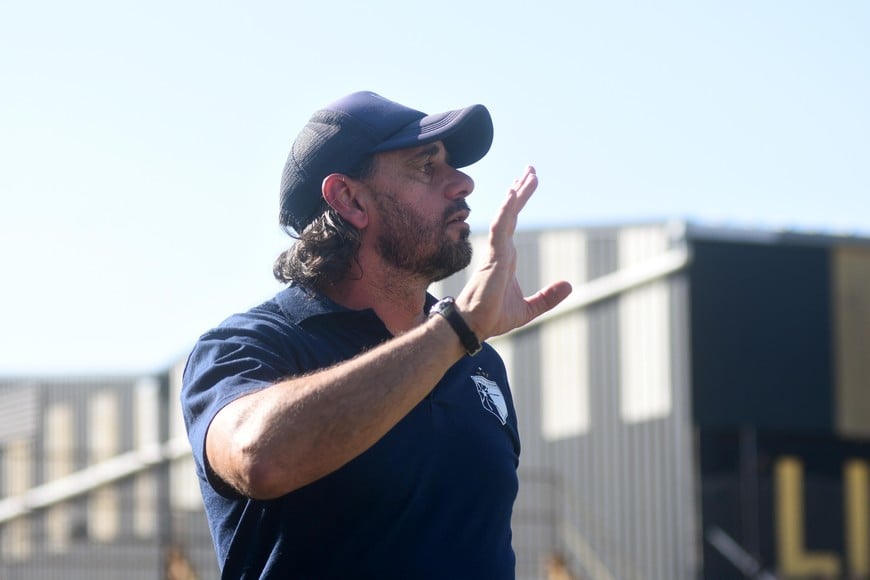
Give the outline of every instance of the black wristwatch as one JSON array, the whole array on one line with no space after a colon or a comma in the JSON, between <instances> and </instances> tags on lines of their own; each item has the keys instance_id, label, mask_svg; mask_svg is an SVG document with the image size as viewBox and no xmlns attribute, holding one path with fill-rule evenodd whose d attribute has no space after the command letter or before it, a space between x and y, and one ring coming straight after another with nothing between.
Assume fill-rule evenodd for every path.
<instances>
[{"instance_id":1,"label":"black wristwatch","mask_svg":"<svg viewBox=\"0 0 870 580\"><path fill-rule=\"evenodd\" d=\"M461 316L455 307L455 298L447 296L443 298L432 306L429 312L430 319L434 314L439 314L445 318L459 337L462 344L469 355L476 355L482 348L480 341Z\"/></svg>"}]
</instances>

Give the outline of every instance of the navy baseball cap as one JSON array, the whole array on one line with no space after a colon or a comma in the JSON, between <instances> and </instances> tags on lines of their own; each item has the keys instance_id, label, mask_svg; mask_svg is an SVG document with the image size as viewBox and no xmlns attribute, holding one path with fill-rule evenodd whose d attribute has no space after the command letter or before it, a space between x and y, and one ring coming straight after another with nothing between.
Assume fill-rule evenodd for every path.
<instances>
[{"instance_id":1,"label":"navy baseball cap","mask_svg":"<svg viewBox=\"0 0 870 580\"><path fill-rule=\"evenodd\" d=\"M301 232L321 211L323 201L321 188L324 178L332 173L348 173L358 167L366 157L375 153L413 147L441 140L449 154L451 165L457 168L465 167L479 160L489 151L493 137L493 125L488 109L479 104L443 113L429 115L394 102L372 92L356 92L340 99L313 114L292 145L283 171L280 194L280 224Z\"/></svg>"}]
</instances>

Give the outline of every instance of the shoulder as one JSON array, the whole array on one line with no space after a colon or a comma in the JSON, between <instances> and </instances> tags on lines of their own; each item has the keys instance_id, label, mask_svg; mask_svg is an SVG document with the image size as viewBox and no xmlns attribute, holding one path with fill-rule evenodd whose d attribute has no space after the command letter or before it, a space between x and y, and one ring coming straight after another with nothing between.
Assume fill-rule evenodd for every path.
<instances>
[{"instance_id":1,"label":"shoulder","mask_svg":"<svg viewBox=\"0 0 870 580\"><path fill-rule=\"evenodd\" d=\"M355 335L347 337L350 319L361 314L339 306L321 295L290 285L271 299L244 312L234 314L199 337L188 358L183 381L188 390L213 393L215 384L233 385L235 394L263 387L284 378L324 367L357 354L359 349L369 345Z\"/></svg>"},{"instance_id":2,"label":"shoulder","mask_svg":"<svg viewBox=\"0 0 870 580\"><path fill-rule=\"evenodd\" d=\"M299 330L300 326L308 319L335 310L334 306L328 303L319 295L295 286L289 286L269 300L243 312L236 313L228 317L215 327L204 333L199 339L199 343L215 340L228 340L249 338L274 339L281 341Z\"/></svg>"}]
</instances>

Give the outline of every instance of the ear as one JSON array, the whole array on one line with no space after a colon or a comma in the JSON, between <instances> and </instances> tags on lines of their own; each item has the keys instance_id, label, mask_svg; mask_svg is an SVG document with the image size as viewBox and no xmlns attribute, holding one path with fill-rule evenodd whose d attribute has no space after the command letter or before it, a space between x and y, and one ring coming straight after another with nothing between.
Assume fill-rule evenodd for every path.
<instances>
[{"instance_id":1,"label":"ear","mask_svg":"<svg viewBox=\"0 0 870 580\"><path fill-rule=\"evenodd\" d=\"M365 200L362 194L362 187L357 181L342 174L334 173L324 178L322 185L322 193L324 198L333 209L346 220L358 229L363 230L368 224L368 215Z\"/></svg>"}]
</instances>

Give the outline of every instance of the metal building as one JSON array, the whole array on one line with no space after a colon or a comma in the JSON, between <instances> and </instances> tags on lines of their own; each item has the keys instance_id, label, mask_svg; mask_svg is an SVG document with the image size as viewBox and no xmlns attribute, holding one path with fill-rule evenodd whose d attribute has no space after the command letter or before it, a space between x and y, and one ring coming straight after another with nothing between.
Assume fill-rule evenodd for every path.
<instances>
[{"instance_id":1,"label":"metal building","mask_svg":"<svg viewBox=\"0 0 870 580\"><path fill-rule=\"evenodd\" d=\"M0 378L0 576L3 580L96 579L188 580L217 577L217 568L177 403L180 366L158 375L137 377L21 378ZM184 570L197 570L196 575L184 575Z\"/></svg>"},{"instance_id":2,"label":"metal building","mask_svg":"<svg viewBox=\"0 0 870 580\"><path fill-rule=\"evenodd\" d=\"M649 224L518 232L519 284L529 292L555 279L569 279L576 290L564 305L529 326L492 341L508 365L522 439L520 494L513 517L518 578L657 580L753 578L870 578L870 239L702 227L681 223ZM213 578L218 573L177 403L182 361L172 369L144 377L60 379L0 378L0 578ZM458 294L468 274L463 272L432 287L435 295ZM473 238L477 256L484 253L485 237Z\"/></svg>"},{"instance_id":3,"label":"metal building","mask_svg":"<svg viewBox=\"0 0 870 580\"><path fill-rule=\"evenodd\" d=\"M509 366L522 440L521 489L514 525L520 577L538 577L556 561L578 578L664 580L699 578L870 578L870 281L870 239L705 227L681 223L524 232L517 237L520 285L528 292L561 278L573 282L576 292L553 315L494 342ZM466 277L459 275L440 284L437 295L458 293ZM480 256L485 238L474 239Z\"/></svg>"}]
</instances>

